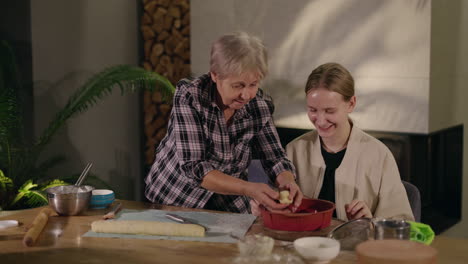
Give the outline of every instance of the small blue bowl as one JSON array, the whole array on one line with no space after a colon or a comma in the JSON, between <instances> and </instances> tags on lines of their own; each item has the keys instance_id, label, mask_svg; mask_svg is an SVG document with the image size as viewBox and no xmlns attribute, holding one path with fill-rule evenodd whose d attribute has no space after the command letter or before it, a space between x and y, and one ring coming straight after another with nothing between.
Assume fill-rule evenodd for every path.
<instances>
[{"instance_id":1,"label":"small blue bowl","mask_svg":"<svg viewBox=\"0 0 468 264\"><path fill-rule=\"evenodd\" d=\"M108 207L113 203L115 199L115 195L113 191L112 190L100 189L96 189L92 191L92 194L90 202L90 208L95 209L103 209Z\"/></svg>"}]
</instances>

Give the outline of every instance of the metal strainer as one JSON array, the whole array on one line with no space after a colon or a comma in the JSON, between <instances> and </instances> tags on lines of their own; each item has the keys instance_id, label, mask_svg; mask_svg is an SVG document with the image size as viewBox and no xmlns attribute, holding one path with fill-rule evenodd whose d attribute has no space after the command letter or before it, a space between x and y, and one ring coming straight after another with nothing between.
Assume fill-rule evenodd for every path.
<instances>
[{"instance_id":1,"label":"metal strainer","mask_svg":"<svg viewBox=\"0 0 468 264\"><path fill-rule=\"evenodd\" d=\"M328 233L328 237L338 240L340 242L342 250L352 250L360 243L366 241L374 236L374 226L372 218L359 218L344 223L338 226Z\"/></svg>"}]
</instances>

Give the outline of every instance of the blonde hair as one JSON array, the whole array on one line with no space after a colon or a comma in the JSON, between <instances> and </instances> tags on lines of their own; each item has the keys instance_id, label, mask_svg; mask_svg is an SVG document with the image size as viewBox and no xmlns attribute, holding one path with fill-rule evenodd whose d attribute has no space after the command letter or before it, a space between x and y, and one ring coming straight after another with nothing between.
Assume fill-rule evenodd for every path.
<instances>
[{"instance_id":1,"label":"blonde hair","mask_svg":"<svg viewBox=\"0 0 468 264\"><path fill-rule=\"evenodd\" d=\"M306 95L309 91L320 88L324 88L330 91L336 92L342 95L345 101L349 101L355 93L354 86L354 80L350 73L346 68L341 65L337 63L327 63L319 66L315 69L312 72L309 76L305 88Z\"/></svg>"},{"instance_id":2,"label":"blonde hair","mask_svg":"<svg viewBox=\"0 0 468 264\"><path fill-rule=\"evenodd\" d=\"M248 71L253 71L258 73L261 80L266 76L268 70L267 59L267 52L264 45L260 39L244 32L236 32L229 34L223 35L212 44L210 63L210 71L218 75L222 79L232 75L239 75Z\"/></svg>"}]
</instances>

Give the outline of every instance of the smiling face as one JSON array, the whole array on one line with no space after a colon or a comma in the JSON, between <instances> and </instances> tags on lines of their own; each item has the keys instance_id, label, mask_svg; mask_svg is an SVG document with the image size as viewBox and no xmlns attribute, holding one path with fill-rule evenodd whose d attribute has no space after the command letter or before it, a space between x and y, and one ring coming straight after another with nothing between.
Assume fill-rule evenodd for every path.
<instances>
[{"instance_id":1,"label":"smiling face","mask_svg":"<svg viewBox=\"0 0 468 264\"><path fill-rule=\"evenodd\" d=\"M356 99L353 95L349 101L345 101L343 96L339 93L328 90L324 88L316 88L318 89L313 89L308 92L306 97L307 103L307 113L310 120L316 128L319 135L323 138L330 138L337 137L347 130L349 123L348 118L348 114L352 112L356 104Z\"/></svg>"},{"instance_id":2,"label":"smiling face","mask_svg":"<svg viewBox=\"0 0 468 264\"><path fill-rule=\"evenodd\" d=\"M240 109L247 104L250 100L254 98L259 88L260 81L259 74L252 72L246 72L236 76L229 76L223 79L219 78L219 76L215 73L211 73L211 78L216 84L219 97L218 104L223 110L227 109L236 110Z\"/></svg>"}]
</instances>

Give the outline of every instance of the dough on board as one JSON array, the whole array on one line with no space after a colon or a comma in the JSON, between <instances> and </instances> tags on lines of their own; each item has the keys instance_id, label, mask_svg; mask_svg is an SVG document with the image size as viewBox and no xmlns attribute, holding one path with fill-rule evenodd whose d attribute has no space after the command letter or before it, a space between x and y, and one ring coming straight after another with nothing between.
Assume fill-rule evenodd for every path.
<instances>
[{"instance_id":1,"label":"dough on board","mask_svg":"<svg viewBox=\"0 0 468 264\"><path fill-rule=\"evenodd\" d=\"M184 224L165 222L134 220L125 220L119 221L115 220L111 221L107 220L93 221L91 227L92 231L99 233L109 233L132 234L154 235L169 236L180 236L203 237L205 236L205 229L201 226L193 224Z\"/></svg>"}]
</instances>

